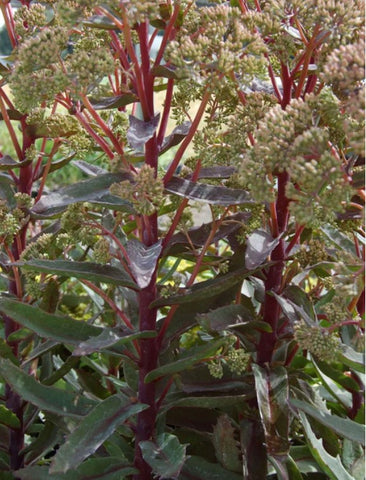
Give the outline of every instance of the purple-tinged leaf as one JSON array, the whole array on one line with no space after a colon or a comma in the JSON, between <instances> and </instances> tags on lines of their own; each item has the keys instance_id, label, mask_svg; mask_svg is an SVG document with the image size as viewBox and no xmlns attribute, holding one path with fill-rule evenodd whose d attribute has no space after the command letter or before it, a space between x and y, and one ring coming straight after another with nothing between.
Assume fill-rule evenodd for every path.
<instances>
[{"instance_id":1,"label":"purple-tinged leaf","mask_svg":"<svg viewBox=\"0 0 366 480\"><path fill-rule=\"evenodd\" d=\"M20 120L23 118L24 114L23 114L17 110L13 109L7 109L7 113L8 115L10 120ZM1 113L0 114L0 120L3 120L3 117Z\"/></svg>"},{"instance_id":2,"label":"purple-tinged leaf","mask_svg":"<svg viewBox=\"0 0 366 480\"><path fill-rule=\"evenodd\" d=\"M131 403L130 399L119 395L113 395L100 403L84 417L80 423L67 438L66 442L59 449L51 464L50 473L64 473L79 466L83 460L87 458L91 455L114 433L115 429L131 416L135 415L148 407L147 405L136 403Z\"/></svg>"},{"instance_id":3,"label":"purple-tinged leaf","mask_svg":"<svg viewBox=\"0 0 366 480\"><path fill-rule=\"evenodd\" d=\"M259 410L265 434L267 450L269 455L276 456L288 455L289 451L289 410L288 406L289 396L289 390L287 372L285 368L280 366L269 369L261 367L253 363L252 367L254 375Z\"/></svg>"},{"instance_id":4,"label":"purple-tinged leaf","mask_svg":"<svg viewBox=\"0 0 366 480\"><path fill-rule=\"evenodd\" d=\"M160 154L164 153L174 146L178 145L188 134L191 126L191 121L187 121L182 124L175 127L171 134L164 139L160 152Z\"/></svg>"},{"instance_id":5,"label":"purple-tinged leaf","mask_svg":"<svg viewBox=\"0 0 366 480\"><path fill-rule=\"evenodd\" d=\"M49 217L58 214L66 209L68 205L80 202L87 202L97 204L114 201L116 205L116 209L122 209L126 211L133 211L129 203L109 194L109 188L113 183L132 179L128 173L116 173L112 174L99 175L93 178L67 186L59 190L43 196L31 209L31 213L35 216Z\"/></svg>"},{"instance_id":6,"label":"purple-tinged leaf","mask_svg":"<svg viewBox=\"0 0 366 480\"><path fill-rule=\"evenodd\" d=\"M176 254L182 251L186 251L188 246L190 251L192 246L199 247L204 245L214 225L214 222L203 223L200 227L191 228L187 233L179 232L172 236L164 251L164 255ZM251 213L245 213L241 212L234 215L227 217L220 225L212 239L212 243L216 243L221 239L226 238L230 235L235 234L250 217Z\"/></svg>"},{"instance_id":7,"label":"purple-tinged leaf","mask_svg":"<svg viewBox=\"0 0 366 480\"><path fill-rule=\"evenodd\" d=\"M102 168L97 165L91 164L85 161L81 160L75 160L71 163L76 166L83 172L89 176L94 177L108 173L107 170L106 170Z\"/></svg>"},{"instance_id":8,"label":"purple-tinged leaf","mask_svg":"<svg viewBox=\"0 0 366 480\"><path fill-rule=\"evenodd\" d=\"M222 179L226 179L228 178L236 172L236 168L235 167L227 166L213 166L211 167L205 167L201 168L198 175L198 179L205 178ZM185 177L187 180L191 180L192 175L189 175Z\"/></svg>"},{"instance_id":9,"label":"purple-tinged leaf","mask_svg":"<svg viewBox=\"0 0 366 480\"><path fill-rule=\"evenodd\" d=\"M222 186L214 186L190 181L179 177L173 176L165 186L165 189L170 193L172 193L182 197L215 205L227 206L231 205L252 204L253 201L250 197L249 193L240 189L234 189Z\"/></svg>"},{"instance_id":10,"label":"purple-tinged leaf","mask_svg":"<svg viewBox=\"0 0 366 480\"><path fill-rule=\"evenodd\" d=\"M237 326L251 323L253 319L252 313L242 305L228 305L221 307L203 314L199 314L197 317L198 322L206 329L213 331L220 331Z\"/></svg>"},{"instance_id":11,"label":"purple-tinged leaf","mask_svg":"<svg viewBox=\"0 0 366 480\"><path fill-rule=\"evenodd\" d=\"M0 199L5 200L7 204L10 208L15 207L16 201L15 203L13 187L14 182L12 178L6 174L0 174Z\"/></svg>"},{"instance_id":12,"label":"purple-tinged leaf","mask_svg":"<svg viewBox=\"0 0 366 480\"><path fill-rule=\"evenodd\" d=\"M295 462L290 455L284 455L282 456L269 456L269 459L276 471L278 480L304 480L300 470Z\"/></svg>"},{"instance_id":13,"label":"purple-tinged leaf","mask_svg":"<svg viewBox=\"0 0 366 480\"><path fill-rule=\"evenodd\" d=\"M27 159L20 162L14 160L11 156L7 155L4 155L4 156L0 158L0 170L8 170L25 166L32 162L30 161L32 160L27 160Z\"/></svg>"},{"instance_id":14,"label":"purple-tinged leaf","mask_svg":"<svg viewBox=\"0 0 366 480\"><path fill-rule=\"evenodd\" d=\"M216 457L223 466L230 471L241 472L242 470L242 463L240 460L240 453L235 435L235 431L228 415L224 414L219 417L217 422L213 429L213 436L212 438Z\"/></svg>"},{"instance_id":15,"label":"purple-tinged leaf","mask_svg":"<svg viewBox=\"0 0 366 480\"><path fill-rule=\"evenodd\" d=\"M160 241L148 247L136 239L132 239L127 242L126 249L127 255L129 259L129 266L137 284L140 288L144 288L148 286L156 267L162 248Z\"/></svg>"},{"instance_id":16,"label":"purple-tinged leaf","mask_svg":"<svg viewBox=\"0 0 366 480\"><path fill-rule=\"evenodd\" d=\"M240 422L240 438L243 463L243 472L247 472L247 478L251 478L254 480L259 480L267 478L267 468L268 460L263 429L259 418L244 418Z\"/></svg>"},{"instance_id":17,"label":"purple-tinged leaf","mask_svg":"<svg viewBox=\"0 0 366 480\"><path fill-rule=\"evenodd\" d=\"M129 116L129 127L127 133L127 139L131 148L138 152L143 152L145 144L153 137L159 124L160 114L158 114L150 121L144 121L132 115Z\"/></svg>"},{"instance_id":18,"label":"purple-tinged leaf","mask_svg":"<svg viewBox=\"0 0 366 480\"><path fill-rule=\"evenodd\" d=\"M289 319L292 324L301 319L302 318L291 301L273 292L270 293L275 297L281 308L285 316Z\"/></svg>"},{"instance_id":19,"label":"purple-tinged leaf","mask_svg":"<svg viewBox=\"0 0 366 480\"><path fill-rule=\"evenodd\" d=\"M248 269L252 269L257 267L262 264L271 253L276 247L279 243L280 237L274 239L266 230L258 229L253 232L248 238L247 242L247 246L245 254L245 264Z\"/></svg>"},{"instance_id":20,"label":"purple-tinged leaf","mask_svg":"<svg viewBox=\"0 0 366 480\"><path fill-rule=\"evenodd\" d=\"M134 103L138 101L138 97L132 93L128 92L121 95L109 97L99 98L97 99L89 98L89 100L95 110L113 109L125 106L129 104Z\"/></svg>"},{"instance_id":21,"label":"purple-tinged leaf","mask_svg":"<svg viewBox=\"0 0 366 480\"><path fill-rule=\"evenodd\" d=\"M178 478L181 470L186 459L186 446L180 444L178 439L176 436L166 433L162 433L156 437L156 441L143 441L138 444L140 448L144 459L151 467L155 477L155 475L161 479L167 479Z\"/></svg>"},{"instance_id":22,"label":"purple-tinged leaf","mask_svg":"<svg viewBox=\"0 0 366 480\"><path fill-rule=\"evenodd\" d=\"M31 375L27 374L8 360L0 358L0 374L11 387L13 391L20 395L23 400L32 404L42 410L51 412L61 416L79 417L85 415L95 403L95 402L86 398L67 391L52 387L42 385Z\"/></svg>"}]
</instances>

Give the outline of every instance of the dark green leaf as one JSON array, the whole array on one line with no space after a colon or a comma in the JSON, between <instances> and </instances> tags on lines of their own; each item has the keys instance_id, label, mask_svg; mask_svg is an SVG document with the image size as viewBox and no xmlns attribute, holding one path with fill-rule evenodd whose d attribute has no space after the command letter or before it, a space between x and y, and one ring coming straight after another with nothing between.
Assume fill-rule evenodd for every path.
<instances>
[{"instance_id":1,"label":"dark green leaf","mask_svg":"<svg viewBox=\"0 0 366 480\"><path fill-rule=\"evenodd\" d=\"M254 375L259 409L265 434L268 453L272 456L279 457L286 456L289 452L289 411L288 406L289 392L287 372L285 368L280 366L270 369L260 367L259 365L253 364L252 367Z\"/></svg>"},{"instance_id":2,"label":"dark green leaf","mask_svg":"<svg viewBox=\"0 0 366 480\"><path fill-rule=\"evenodd\" d=\"M77 344L101 333L103 329L99 327L92 326L83 321L78 321L66 316L51 314L45 312L37 307L14 300L6 298L0 298L0 310L9 316L18 323L32 330L42 337L56 340L61 343Z\"/></svg>"},{"instance_id":3,"label":"dark green leaf","mask_svg":"<svg viewBox=\"0 0 366 480\"><path fill-rule=\"evenodd\" d=\"M194 200L201 201L214 205L229 206L229 205L252 204L253 202L248 193L239 189L234 189L222 186L214 186L191 181L178 177L173 176L166 185L165 188L169 193L172 193L182 197Z\"/></svg>"},{"instance_id":4,"label":"dark green leaf","mask_svg":"<svg viewBox=\"0 0 366 480\"><path fill-rule=\"evenodd\" d=\"M0 199L1 199L5 200L7 204L10 208L14 208L16 203L14 196L13 185L14 183L11 177L5 174L0 174Z\"/></svg>"},{"instance_id":5,"label":"dark green leaf","mask_svg":"<svg viewBox=\"0 0 366 480\"><path fill-rule=\"evenodd\" d=\"M148 286L151 280L152 276L156 269L157 262L161 252L162 248L160 241L151 246L147 247L141 242L136 239L132 239L127 242L126 249L127 255L129 259L129 265L136 282L140 288L144 288Z\"/></svg>"},{"instance_id":6,"label":"dark green leaf","mask_svg":"<svg viewBox=\"0 0 366 480\"><path fill-rule=\"evenodd\" d=\"M23 451L25 458L26 464L30 464L34 461L40 458L44 455L53 450L54 446L55 445L62 440L62 433L57 425L53 423L46 418L46 421L41 431L32 443L28 445Z\"/></svg>"},{"instance_id":7,"label":"dark green leaf","mask_svg":"<svg viewBox=\"0 0 366 480\"><path fill-rule=\"evenodd\" d=\"M228 471L219 464L210 463L203 458L196 456L192 456L188 458L184 465L181 473L178 480L242 480L243 476L240 474Z\"/></svg>"},{"instance_id":8,"label":"dark green leaf","mask_svg":"<svg viewBox=\"0 0 366 480\"><path fill-rule=\"evenodd\" d=\"M290 404L296 408L301 410L332 430L339 436L355 441L365 446L365 427L355 422L348 418L343 418L329 413L301 400L291 399Z\"/></svg>"},{"instance_id":9,"label":"dark green leaf","mask_svg":"<svg viewBox=\"0 0 366 480\"><path fill-rule=\"evenodd\" d=\"M127 139L130 145L135 151L139 152L143 152L145 144L152 138L156 131L158 124L159 124L160 114L157 114L152 121L144 121L132 115L129 116L129 127L127 133Z\"/></svg>"},{"instance_id":10,"label":"dark green leaf","mask_svg":"<svg viewBox=\"0 0 366 480\"><path fill-rule=\"evenodd\" d=\"M147 408L145 404L131 403L129 399L118 395L113 395L99 404L83 418L79 425L67 438L66 443L61 446L54 459L50 471L52 473L64 473L77 467L85 459L94 453L104 441L112 435L116 428L124 422L128 418Z\"/></svg>"},{"instance_id":11,"label":"dark green leaf","mask_svg":"<svg viewBox=\"0 0 366 480\"><path fill-rule=\"evenodd\" d=\"M318 439L312 430L311 426L304 413L300 411L299 413L306 437L308 441L308 445L314 458L325 473L329 476L331 480L354 480L354 478L347 472L338 456L334 457L326 451L323 445L322 438Z\"/></svg>"},{"instance_id":12,"label":"dark green leaf","mask_svg":"<svg viewBox=\"0 0 366 480\"><path fill-rule=\"evenodd\" d=\"M206 329L214 331L220 331L241 325L251 324L253 319L252 313L242 305L227 305L197 316L198 322Z\"/></svg>"},{"instance_id":13,"label":"dark green leaf","mask_svg":"<svg viewBox=\"0 0 366 480\"><path fill-rule=\"evenodd\" d=\"M161 77L165 78L176 79L180 78L176 72L176 71L175 67L168 67L164 65L157 65L159 66L154 66L151 71L152 74L157 77Z\"/></svg>"},{"instance_id":14,"label":"dark green leaf","mask_svg":"<svg viewBox=\"0 0 366 480\"><path fill-rule=\"evenodd\" d=\"M8 360L4 359L0 359L0 372L2 376L15 392L20 395L23 400L28 402L43 410L55 413L56 415L79 417L85 415L91 408L94 402L85 398L69 392L52 387L44 386L36 381L34 377L27 374Z\"/></svg>"},{"instance_id":15,"label":"dark green leaf","mask_svg":"<svg viewBox=\"0 0 366 480\"><path fill-rule=\"evenodd\" d=\"M276 247L279 243L280 237L274 239L269 233L262 229L258 229L253 232L247 239L247 246L245 254L245 264L248 269L252 269L257 267L262 264L271 253Z\"/></svg>"},{"instance_id":16,"label":"dark green leaf","mask_svg":"<svg viewBox=\"0 0 366 480\"><path fill-rule=\"evenodd\" d=\"M166 399L166 403L161 407L160 413L163 413L174 407L197 407L209 409L218 408L224 409L223 408L232 406L244 402L248 399L249 395L221 395L223 394L211 395L207 394L206 396L187 396L187 393L183 393L178 396L181 398L174 399L174 395L170 396ZM218 383L217 386L218 391L220 391L221 383Z\"/></svg>"},{"instance_id":17,"label":"dark green leaf","mask_svg":"<svg viewBox=\"0 0 366 480\"><path fill-rule=\"evenodd\" d=\"M132 93L129 92L124 94L116 96L100 98L97 99L89 98L89 100L95 110L115 109L116 108L122 107L135 102L138 101L138 97Z\"/></svg>"},{"instance_id":18,"label":"dark green leaf","mask_svg":"<svg viewBox=\"0 0 366 480\"><path fill-rule=\"evenodd\" d=\"M220 347L228 341L224 337L207 345L199 346L191 349L190 351L191 355L183 358L179 358L172 363L167 364L157 368L148 373L145 378L145 383L148 383L161 377L174 374L190 368L194 365L202 360L211 356L215 354Z\"/></svg>"},{"instance_id":19,"label":"dark green leaf","mask_svg":"<svg viewBox=\"0 0 366 480\"><path fill-rule=\"evenodd\" d=\"M17 416L10 410L4 405L0 405L0 423L14 429L19 429L21 426L20 422Z\"/></svg>"},{"instance_id":20,"label":"dark green leaf","mask_svg":"<svg viewBox=\"0 0 366 480\"><path fill-rule=\"evenodd\" d=\"M87 262L81 262L65 260L30 260L30 261L16 263L20 265L24 270L28 270L47 273L55 275L60 275L88 280L94 282L100 282L127 287L136 290L140 289L127 273L121 269L110 265Z\"/></svg>"},{"instance_id":21,"label":"dark green leaf","mask_svg":"<svg viewBox=\"0 0 366 480\"><path fill-rule=\"evenodd\" d=\"M58 214L66 209L68 205L80 202L88 202L98 204L106 195L109 200L111 196L117 200L119 199L109 194L109 188L113 183L131 179L131 176L127 173L116 173L112 174L107 174L88 179L84 181L69 185L57 191L42 197L31 209L31 213L36 216L49 217ZM125 201L126 211L131 211L131 207Z\"/></svg>"},{"instance_id":22,"label":"dark green leaf","mask_svg":"<svg viewBox=\"0 0 366 480\"><path fill-rule=\"evenodd\" d=\"M124 462L119 458L111 456L104 458L92 458L87 460L83 463L74 471L70 471L66 473L49 474L49 467L31 466L17 471L17 476L21 480L106 480L121 480L128 477L130 475L137 473L137 470Z\"/></svg>"},{"instance_id":23,"label":"dark green leaf","mask_svg":"<svg viewBox=\"0 0 366 480\"><path fill-rule=\"evenodd\" d=\"M144 460L149 464L153 471L153 473L161 479L166 479L177 478L185 461L186 457L185 453L186 447L180 444L178 439L176 436L166 433L164 433L157 436L156 441L144 441L139 443L139 444Z\"/></svg>"}]
</instances>

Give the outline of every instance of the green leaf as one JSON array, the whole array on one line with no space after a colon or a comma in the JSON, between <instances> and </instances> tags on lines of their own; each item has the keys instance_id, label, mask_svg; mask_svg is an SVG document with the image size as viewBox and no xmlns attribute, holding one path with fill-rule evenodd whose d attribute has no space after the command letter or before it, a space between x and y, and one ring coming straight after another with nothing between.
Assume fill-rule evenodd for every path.
<instances>
[{"instance_id":1,"label":"green leaf","mask_svg":"<svg viewBox=\"0 0 366 480\"><path fill-rule=\"evenodd\" d=\"M145 377L145 383L148 383L161 377L174 374L190 368L194 365L202 360L211 356L215 354L219 348L223 346L227 342L227 338L222 338L207 345L199 346L191 349L189 353L194 352L189 356L178 359L171 363L164 365L153 370L148 373Z\"/></svg>"},{"instance_id":2,"label":"green leaf","mask_svg":"<svg viewBox=\"0 0 366 480\"><path fill-rule=\"evenodd\" d=\"M168 78L175 79L181 78L176 72L176 71L175 67L168 67L164 65L157 65L159 66L155 66L151 69L151 73L156 77Z\"/></svg>"},{"instance_id":3,"label":"green leaf","mask_svg":"<svg viewBox=\"0 0 366 480\"><path fill-rule=\"evenodd\" d=\"M189 396L185 393L180 393L178 398L174 399L174 395L167 397L166 401L161 408L159 412L161 414L174 407L198 407L207 409L224 408L233 406L247 401L252 395L248 393L248 395L229 395L215 394L203 396ZM219 385L217 390L220 390Z\"/></svg>"},{"instance_id":4,"label":"green leaf","mask_svg":"<svg viewBox=\"0 0 366 480\"><path fill-rule=\"evenodd\" d=\"M106 30L115 30L118 28L117 27L113 21L108 17L103 15L94 15L89 17L81 23L91 28L94 28Z\"/></svg>"},{"instance_id":5,"label":"green leaf","mask_svg":"<svg viewBox=\"0 0 366 480\"><path fill-rule=\"evenodd\" d=\"M198 315L198 322L207 329L214 331L221 331L238 325L249 324L253 321L252 313L242 305L226 305L206 313Z\"/></svg>"},{"instance_id":6,"label":"green leaf","mask_svg":"<svg viewBox=\"0 0 366 480\"><path fill-rule=\"evenodd\" d=\"M116 428L124 422L128 418L147 408L147 405L135 403L131 403L130 399L117 395L113 395L100 403L84 417L77 427L67 438L66 442L60 448L55 456L50 469L50 473L64 473L77 467L85 459L94 453L103 443L107 439L112 435Z\"/></svg>"},{"instance_id":7,"label":"green leaf","mask_svg":"<svg viewBox=\"0 0 366 480\"><path fill-rule=\"evenodd\" d=\"M312 430L309 422L304 413L300 411L299 414L308 442L309 448L314 458L325 473L329 476L331 480L354 480L354 478L347 472L338 456L334 457L327 452L323 446L322 439L318 439Z\"/></svg>"},{"instance_id":8,"label":"green leaf","mask_svg":"<svg viewBox=\"0 0 366 480\"><path fill-rule=\"evenodd\" d=\"M220 186L214 186L196 182L194 182L178 177L173 176L165 186L165 189L169 192L189 199L206 202L213 205L229 206L232 205L248 205L254 203L247 192L240 189L236 189Z\"/></svg>"},{"instance_id":9,"label":"green leaf","mask_svg":"<svg viewBox=\"0 0 366 480\"><path fill-rule=\"evenodd\" d=\"M219 464L213 463L208 462L203 458L196 456L192 456L187 459L184 465L181 473L178 480L243 480L243 475L228 471Z\"/></svg>"},{"instance_id":10,"label":"green leaf","mask_svg":"<svg viewBox=\"0 0 366 480\"><path fill-rule=\"evenodd\" d=\"M25 270L35 271L47 273L55 275L60 275L88 280L94 282L101 282L131 288L135 290L140 290L137 285L125 271L119 268L108 265L89 262L81 262L65 260L32 260L25 262L19 262L16 264L20 266Z\"/></svg>"},{"instance_id":11,"label":"green leaf","mask_svg":"<svg viewBox=\"0 0 366 480\"><path fill-rule=\"evenodd\" d=\"M45 312L37 307L14 300L6 298L0 298L0 311L9 316L18 323L36 332L39 336L56 340L61 343L68 343L77 345L81 342L98 335L102 332L102 328L90 325L83 321L78 321L66 316L51 314Z\"/></svg>"},{"instance_id":12,"label":"green leaf","mask_svg":"<svg viewBox=\"0 0 366 480\"><path fill-rule=\"evenodd\" d=\"M363 373L365 372L365 354L357 352L351 347L343 344L341 353L339 355L339 359L345 364L357 371Z\"/></svg>"},{"instance_id":13,"label":"green leaf","mask_svg":"<svg viewBox=\"0 0 366 480\"><path fill-rule=\"evenodd\" d=\"M133 211L129 203L115 197L109 194L109 188L113 183L131 179L130 173L109 173L101 175L65 187L57 191L44 196L34 205L30 211L36 217L50 217L60 213L66 209L68 205L80 202L87 202L97 204L103 203L103 199L108 199L115 198L116 204L120 205L120 209L123 209L128 212Z\"/></svg>"},{"instance_id":14,"label":"green leaf","mask_svg":"<svg viewBox=\"0 0 366 480\"><path fill-rule=\"evenodd\" d=\"M87 460L83 463L74 471L70 471L66 473L62 473L50 474L48 467L38 466L32 466L16 471L17 477L21 480L106 480L121 480L138 472L134 467L128 465L119 458L111 456L105 458L92 458Z\"/></svg>"},{"instance_id":15,"label":"green leaf","mask_svg":"<svg viewBox=\"0 0 366 480\"><path fill-rule=\"evenodd\" d=\"M14 194L13 185L14 183L11 177L5 174L0 174L0 199L5 200L7 204L10 208L14 208L16 203L15 199L14 198Z\"/></svg>"},{"instance_id":16,"label":"green leaf","mask_svg":"<svg viewBox=\"0 0 366 480\"><path fill-rule=\"evenodd\" d=\"M48 411L63 416L81 417L90 410L94 402L78 395L66 391L51 387L45 386L36 381L34 377L27 374L8 360L4 359L0 359L0 374L16 393L20 395L23 400L32 404L42 410Z\"/></svg>"},{"instance_id":17,"label":"green leaf","mask_svg":"<svg viewBox=\"0 0 366 480\"><path fill-rule=\"evenodd\" d=\"M4 405L0 405L0 423L14 429L19 429L21 426L20 422L17 416L10 410Z\"/></svg>"},{"instance_id":18,"label":"green leaf","mask_svg":"<svg viewBox=\"0 0 366 480\"><path fill-rule=\"evenodd\" d=\"M161 479L165 479L178 478L178 477L186 458L185 452L186 450L186 446L180 444L178 439L176 436L166 433L164 433L157 436L156 442L150 441L142 441L139 444L144 460L149 464L153 471L153 473Z\"/></svg>"},{"instance_id":19,"label":"green leaf","mask_svg":"<svg viewBox=\"0 0 366 480\"><path fill-rule=\"evenodd\" d=\"M364 426L359 424L348 418L343 418L329 413L301 400L295 399L291 399L290 404L294 407L303 411L315 419L335 432L335 433L343 438L347 438L363 445L365 445L365 433L366 431Z\"/></svg>"},{"instance_id":20,"label":"green leaf","mask_svg":"<svg viewBox=\"0 0 366 480\"><path fill-rule=\"evenodd\" d=\"M288 454L289 450L289 413L288 404L289 392L287 370L283 367L279 366L271 369L267 368L263 368L253 363L252 367L254 375L259 410L265 434L268 453L272 456L277 457L281 457Z\"/></svg>"}]
</instances>

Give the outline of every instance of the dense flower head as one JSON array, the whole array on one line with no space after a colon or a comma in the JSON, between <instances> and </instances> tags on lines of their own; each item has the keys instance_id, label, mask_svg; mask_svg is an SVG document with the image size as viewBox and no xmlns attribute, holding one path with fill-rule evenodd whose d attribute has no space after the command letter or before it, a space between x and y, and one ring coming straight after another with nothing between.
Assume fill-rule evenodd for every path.
<instances>
[{"instance_id":1,"label":"dense flower head","mask_svg":"<svg viewBox=\"0 0 366 480\"><path fill-rule=\"evenodd\" d=\"M154 169L145 163L136 174L133 182L126 180L119 183L114 183L110 188L111 193L124 199L131 201L134 207L139 214L146 215L152 215L161 206L164 199L163 193L164 191L164 186L162 180L159 178L155 177Z\"/></svg>"},{"instance_id":2,"label":"dense flower head","mask_svg":"<svg viewBox=\"0 0 366 480\"><path fill-rule=\"evenodd\" d=\"M303 321L299 321L294 327L294 336L301 349L306 350L317 357L321 360L327 362L331 362L335 361L340 350L340 340L336 335L318 326L309 326Z\"/></svg>"},{"instance_id":3,"label":"dense flower head","mask_svg":"<svg viewBox=\"0 0 366 480\"><path fill-rule=\"evenodd\" d=\"M199 30L192 29L190 24L184 26L177 39L170 44L167 53L168 60L175 66L182 77L188 76L194 79L199 83L204 82L217 76L225 76L233 72L241 78L247 78L247 82L256 74L264 74L264 60L262 54L267 50L260 36L252 28L250 15L243 16L239 9L225 5L218 5L210 7L202 8L197 13L197 22L201 25Z\"/></svg>"},{"instance_id":4,"label":"dense flower head","mask_svg":"<svg viewBox=\"0 0 366 480\"><path fill-rule=\"evenodd\" d=\"M308 95L305 100L295 99L284 109L277 105L270 109L259 123L256 133L256 144L244 154L244 159L239 172L243 187L249 189L256 200L261 201L274 201L276 193L275 176L287 171L289 178L286 187L286 195L290 201L290 209L298 223L316 226L319 222L334 220L336 212L342 210L341 203L350 201L351 189L344 174L342 159L335 146L331 150L330 133L334 136L334 132L325 127L327 107L322 98L320 103L315 95ZM335 130L335 121L331 126Z\"/></svg>"},{"instance_id":5,"label":"dense flower head","mask_svg":"<svg viewBox=\"0 0 366 480\"><path fill-rule=\"evenodd\" d=\"M37 30L46 25L47 21L46 16L46 10L45 6L39 3L34 3L28 7L24 6L20 7L14 14L15 29L17 34L23 38L27 36L33 35Z\"/></svg>"}]
</instances>

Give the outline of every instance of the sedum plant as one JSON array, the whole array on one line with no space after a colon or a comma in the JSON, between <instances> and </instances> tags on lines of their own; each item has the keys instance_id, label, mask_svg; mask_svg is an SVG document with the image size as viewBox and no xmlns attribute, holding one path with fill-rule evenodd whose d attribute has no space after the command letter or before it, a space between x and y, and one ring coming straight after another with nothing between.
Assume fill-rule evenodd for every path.
<instances>
[{"instance_id":1,"label":"sedum plant","mask_svg":"<svg viewBox=\"0 0 366 480\"><path fill-rule=\"evenodd\" d=\"M364 282L363 174L364 6L361 0L342 2L234 0L230 2L158 1L47 1L0 2L0 7L13 51L0 62L0 218L1 261L0 424L0 477L5 479L104 480L192 479L300 480L305 479L359 480L363 478L364 414L363 382ZM60 173L73 178L64 186L57 184ZM207 214L198 219L203 205Z\"/></svg>"}]
</instances>

